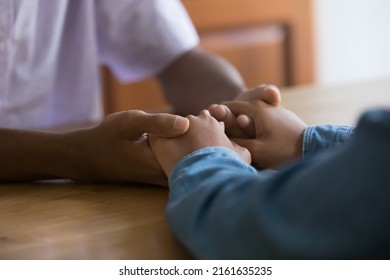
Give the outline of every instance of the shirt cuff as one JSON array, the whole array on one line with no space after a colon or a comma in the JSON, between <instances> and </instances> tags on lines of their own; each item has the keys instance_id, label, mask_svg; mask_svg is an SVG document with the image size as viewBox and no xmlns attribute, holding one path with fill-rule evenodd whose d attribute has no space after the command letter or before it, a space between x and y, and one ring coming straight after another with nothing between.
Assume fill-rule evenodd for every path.
<instances>
[{"instance_id":1,"label":"shirt cuff","mask_svg":"<svg viewBox=\"0 0 390 280\"><path fill-rule=\"evenodd\" d=\"M321 151L331 149L344 143L349 142L354 133L355 128L348 126L326 125L319 126L309 126L305 129L303 139L303 143L302 150L304 158L307 158Z\"/></svg>"},{"instance_id":2,"label":"shirt cuff","mask_svg":"<svg viewBox=\"0 0 390 280\"><path fill-rule=\"evenodd\" d=\"M248 164L234 151L228 148L221 146L214 146L200 149L191 153L180 160L174 167L169 177L170 186L180 178L184 172L188 177L188 175L196 177L202 176L201 173L204 174L203 171L208 170L217 170L233 168L235 170L240 170L244 172L248 172L253 174L257 174L257 170Z\"/></svg>"}]
</instances>

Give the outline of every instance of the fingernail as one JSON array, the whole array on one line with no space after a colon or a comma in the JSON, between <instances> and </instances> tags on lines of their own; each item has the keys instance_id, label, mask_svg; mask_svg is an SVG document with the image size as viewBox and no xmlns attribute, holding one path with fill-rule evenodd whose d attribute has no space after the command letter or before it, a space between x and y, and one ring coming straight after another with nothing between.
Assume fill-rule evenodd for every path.
<instances>
[{"instance_id":1,"label":"fingernail","mask_svg":"<svg viewBox=\"0 0 390 280\"><path fill-rule=\"evenodd\" d=\"M188 128L189 124L189 120L186 118L178 116L176 116L172 129L173 130L178 132L182 132L184 133Z\"/></svg>"},{"instance_id":2,"label":"fingernail","mask_svg":"<svg viewBox=\"0 0 390 280\"><path fill-rule=\"evenodd\" d=\"M227 115L228 112L228 108L227 107L223 105L219 105L220 111L221 114L219 114L220 116L218 117L223 118Z\"/></svg>"}]
</instances>

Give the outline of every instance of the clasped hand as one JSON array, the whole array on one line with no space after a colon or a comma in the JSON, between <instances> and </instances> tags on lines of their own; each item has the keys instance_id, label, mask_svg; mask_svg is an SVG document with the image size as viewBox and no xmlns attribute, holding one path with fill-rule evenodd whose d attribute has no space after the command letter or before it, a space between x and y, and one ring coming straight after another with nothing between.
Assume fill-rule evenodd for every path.
<instances>
[{"instance_id":1,"label":"clasped hand","mask_svg":"<svg viewBox=\"0 0 390 280\"><path fill-rule=\"evenodd\" d=\"M148 114L141 111L133 110L116 113L105 118L102 123L95 127L86 130L75 132L71 138L83 153L77 155L79 164L76 172L67 177L82 181L117 182L137 182L161 185L167 185L167 178L178 161L185 156L196 150L211 146L224 146L235 151L248 163L252 163L262 168L272 168L301 155L302 136L306 125L294 114L281 106L281 97L278 89L272 86L261 86L241 94L233 101L212 105L197 116L190 115L186 118L169 114Z\"/></svg>"},{"instance_id":2,"label":"clasped hand","mask_svg":"<svg viewBox=\"0 0 390 280\"><path fill-rule=\"evenodd\" d=\"M208 110L204 110L197 116L188 116L189 128L185 134L172 138L165 138L149 135L149 142L167 177L179 160L192 152L202 148L213 146L224 146L235 151L248 163L252 163L262 168L273 168L294 158L301 157L303 132L307 125L293 113L281 106L281 96L279 90L273 86L261 86L241 94L233 101L211 105Z\"/></svg>"}]
</instances>

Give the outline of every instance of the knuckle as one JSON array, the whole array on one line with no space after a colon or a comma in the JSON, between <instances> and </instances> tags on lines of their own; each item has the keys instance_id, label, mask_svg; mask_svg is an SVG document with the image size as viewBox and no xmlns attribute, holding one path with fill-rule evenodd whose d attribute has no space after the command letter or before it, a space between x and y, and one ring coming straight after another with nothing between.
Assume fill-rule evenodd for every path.
<instances>
[{"instance_id":1,"label":"knuckle","mask_svg":"<svg viewBox=\"0 0 390 280\"><path fill-rule=\"evenodd\" d=\"M197 117L191 114L192 115L187 115L187 118L191 121L193 121L197 119Z\"/></svg>"},{"instance_id":2,"label":"knuckle","mask_svg":"<svg viewBox=\"0 0 390 280\"><path fill-rule=\"evenodd\" d=\"M143 111L139 110L126 110L128 111L124 111L117 113L120 114L121 114L121 116L128 119L132 121L136 121L145 115L147 114Z\"/></svg>"}]
</instances>

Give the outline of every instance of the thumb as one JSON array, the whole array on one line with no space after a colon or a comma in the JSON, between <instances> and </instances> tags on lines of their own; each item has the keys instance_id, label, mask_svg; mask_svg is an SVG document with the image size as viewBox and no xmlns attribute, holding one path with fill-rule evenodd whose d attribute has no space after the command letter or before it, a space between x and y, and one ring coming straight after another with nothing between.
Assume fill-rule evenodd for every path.
<instances>
[{"instance_id":1,"label":"thumb","mask_svg":"<svg viewBox=\"0 0 390 280\"><path fill-rule=\"evenodd\" d=\"M277 106L280 105L281 101L281 94L279 88L273 85L262 85L247 91L239 95L236 99L237 100L241 101L260 100L267 103L271 105Z\"/></svg>"},{"instance_id":2,"label":"thumb","mask_svg":"<svg viewBox=\"0 0 390 280\"><path fill-rule=\"evenodd\" d=\"M140 137L142 134L147 133L162 137L175 137L184 134L187 130L189 126L189 121L187 118L171 114L164 113L156 114L152 114L146 113L142 111L134 110L136 111L128 111L132 114L130 126L130 135L133 137Z\"/></svg>"}]
</instances>

